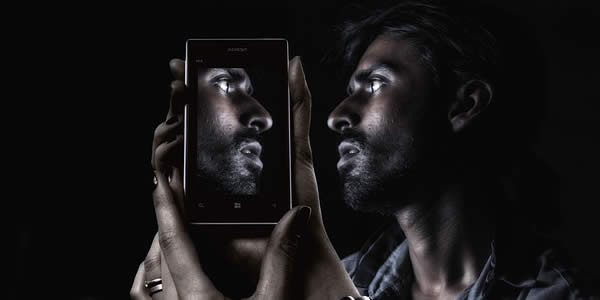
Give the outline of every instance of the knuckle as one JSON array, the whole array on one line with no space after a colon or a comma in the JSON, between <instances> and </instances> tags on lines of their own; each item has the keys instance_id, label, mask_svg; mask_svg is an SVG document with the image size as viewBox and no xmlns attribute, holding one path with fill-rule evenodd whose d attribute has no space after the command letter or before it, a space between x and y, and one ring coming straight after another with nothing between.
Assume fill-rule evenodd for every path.
<instances>
[{"instance_id":1,"label":"knuckle","mask_svg":"<svg viewBox=\"0 0 600 300\"><path fill-rule=\"evenodd\" d=\"M179 91L183 90L185 85L184 84L182 80L173 80L171 83L171 89L175 91Z\"/></svg>"},{"instance_id":2,"label":"knuckle","mask_svg":"<svg viewBox=\"0 0 600 300\"><path fill-rule=\"evenodd\" d=\"M166 230L168 231L163 231L159 232L159 237L158 235L159 242L161 249L165 252L171 252L177 248L179 243L178 244L179 238L179 232L171 230Z\"/></svg>"},{"instance_id":3,"label":"knuckle","mask_svg":"<svg viewBox=\"0 0 600 300\"><path fill-rule=\"evenodd\" d=\"M299 239L295 238L284 237L278 245L278 249L284 256L293 261L296 255L298 247L298 240Z\"/></svg>"},{"instance_id":4,"label":"knuckle","mask_svg":"<svg viewBox=\"0 0 600 300\"><path fill-rule=\"evenodd\" d=\"M164 123L159 124L157 127L156 127L154 131L154 135L155 139L161 135L163 131L163 129Z\"/></svg>"},{"instance_id":5,"label":"knuckle","mask_svg":"<svg viewBox=\"0 0 600 300\"><path fill-rule=\"evenodd\" d=\"M156 255L157 256L148 256L144 261L144 265L146 272L146 274L151 273L160 272L161 263L160 256Z\"/></svg>"},{"instance_id":6,"label":"knuckle","mask_svg":"<svg viewBox=\"0 0 600 300\"><path fill-rule=\"evenodd\" d=\"M311 97L310 93L303 92L296 96L296 101L293 102L293 108L292 106L293 111L298 111L302 109L308 109L310 112L311 104Z\"/></svg>"},{"instance_id":7,"label":"knuckle","mask_svg":"<svg viewBox=\"0 0 600 300\"><path fill-rule=\"evenodd\" d=\"M129 294L131 299L135 300L140 299L141 299L142 292L139 286L135 286L135 285L131 287Z\"/></svg>"},{"instance_id":8,"label":"knuckle","mask_svg":"<svg viewBox=\"0 0 600 300\"><path fill-rule=\"evenodd\" d=\"M155 188L153 192L153 197L155 209L163 209L165 206L167 201L169 200L166 192L164 189L160 188L160 184L159 187Z\"/></svg>"},{"instance_id":9,"label":"knuckle","mask_svg":"<svg viewBox=\"0 0 600 300\"><path fill-rule=\"evenodd\" d=\"M155 151L155 158L158 160L162 161L164 158L164 154L166 153L167 145L163 143L164 144L158 145Z\"/></svg>"},{"instance_id":10,"label":"knuckle","mask_svg":"<svg viewBox=\"0 0 600 300\"><path fill-rule=\"evenodd\" d=\"M295 148L296 150L295 151L296 159L303 163L313 166L312 165L313 158L310 144L311 143L307 140L300 139L302 140L296 142Z\"/></svg>"}]
</instances>

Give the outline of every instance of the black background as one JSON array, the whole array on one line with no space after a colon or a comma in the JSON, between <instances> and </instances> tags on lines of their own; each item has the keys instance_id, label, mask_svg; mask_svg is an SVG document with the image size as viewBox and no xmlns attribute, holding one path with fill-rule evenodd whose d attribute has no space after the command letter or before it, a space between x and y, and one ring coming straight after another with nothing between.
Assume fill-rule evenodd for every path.
<instances>
[{"instance_id":1,"label":"black background","mask_svg":"<svg viewBox=\"0 0 600 300\"><path fill-rule=\"evenodd\" d=\"M335 79L336 70L326 69L321 62L322 55L331 47L332 25L340 22L345 14L345 2L320 1L241 5L234 3L126 7L122 5L29 7L22 8L23 19L7 25L9 42L6 60L10 66L8 74L15 81L5 91L6 137L8 182L3 199L9 204L4 211L15 235L15 253L5 259L15 267L16 285L7 284L8 297L20 299L51 297L66 299L126 299L138 265L143 259L156 229L151 198L152 176L149 160L153 130L164 118L168 105L170 76L167 63L171 57L184 58L186 37L283 37L290 41L290 57L301 55L313 96L312 136L314 157L324 213L330 235L340 254L345 255L360 245L369 229L376 225L376 217L361 218L341 206L337 190L335 140L326 126L326 116L344 96L343 82ZM530 54L539 71L530 78L546 101L535 105L541 113L538 136L528 140L532 150L557 177L560 225L555 234L570 251L576 263L600 283L597 235L599 225L597 181L599 167L597 133L599 66L597 32L599 27L598 4L592 1L511 1L486 0L498 13L496 20L510 29L517 23L516 37L525 32L530 35L513 46ZM522 107L517 103L513 108L517 113ZM514 121L507 115L505 123ZM503 35L512 36L507 28Z\"/></svg>"}]
</instances>

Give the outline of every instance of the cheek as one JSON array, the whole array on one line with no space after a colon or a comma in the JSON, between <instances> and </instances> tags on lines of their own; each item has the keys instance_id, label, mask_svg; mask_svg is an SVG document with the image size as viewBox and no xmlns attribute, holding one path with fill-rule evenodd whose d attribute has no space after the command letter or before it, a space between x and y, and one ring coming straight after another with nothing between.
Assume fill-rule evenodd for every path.
<instances>
[{"instance_id":1,"label":"cheek","mask_svg":"<svg viewBox=\"0 0 600 300\"><path fill-rule=\"evenodd\" d=\"M237 114L234 108L230 104L228 100L220 98L222 99L213 99L213 101L205 101L202 107L199 107L198 120L201 130L207 134L213 134L219 136L232 136L239 128L239 124Z\"/></svg>"},{"instance_id":2,"label":"cheek","mask_svg":"<svg viewBox=\"0 0 600 300\"><path fill-rule=\"evenodd\" d=\"M392 169L405 168L411 165L415 151L415 125L399 106L395 103L393 104L380 102L371 105L366 116L368 117L363 120L363 128L366 134L368 147L366 155L371 161L380 171L385 172Z\"/></svg>"}]
</instances>

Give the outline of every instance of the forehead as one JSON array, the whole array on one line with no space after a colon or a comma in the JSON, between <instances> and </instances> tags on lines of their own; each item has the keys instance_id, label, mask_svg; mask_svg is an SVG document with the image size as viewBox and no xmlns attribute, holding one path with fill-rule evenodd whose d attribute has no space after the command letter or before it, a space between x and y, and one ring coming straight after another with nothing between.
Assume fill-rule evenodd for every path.
<instances>
[{"instance_id":1,"label":"forehead","mask_svg":"<svg viewBox=\"0 0 600 300\"><path fill-rule=\"evenodd\" d=\"M372 66L381 65L387 65L392 66L396 69L406 71L417 75L425 75L426 70L422 62L420 54L411 41L404 39L381 35L372 42L364 53L359 62L355 71L357 72L371 68Z\"/></svg>"}]
</instances>

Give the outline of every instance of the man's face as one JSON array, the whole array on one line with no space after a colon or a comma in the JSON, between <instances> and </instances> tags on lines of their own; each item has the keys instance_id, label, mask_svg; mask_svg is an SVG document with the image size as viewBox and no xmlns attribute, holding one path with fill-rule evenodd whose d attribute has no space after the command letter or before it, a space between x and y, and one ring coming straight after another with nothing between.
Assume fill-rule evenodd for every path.
<instances>
[{"instance_id":1,"label":"man's face","mask_svg":"<svg viewBox=\"0 0 600 300\"><path fill-rule=\"evenodd\" d=\"M425 166L432 163L433 153L440 143L440 133L444 133L442 123L444 119L442 99L434 99L434 85L432 73L423 63L416 48L409 41L379 36L366 50L356 68L348 84L348 97L338 105L328 118L328 127L341 134L342 140L338 148L340 157L337 166L342 182L345 201L352 207L358 210L391 213L396 209L406 204L406 198L423 184L424 179L433 169Z\"/></svg>"},{"instance_id":2,"label":"man's face","mask_svg":"<svg viewBox=\"0 0 600 300\"><path fill-rule=\"evenodd\" d=\"M244 69L236 68L211 68L198 71L198 104L197 113L198 117L197 168L199 172L198 176L217 184L219 190L229 194L246 195L256 195L263 165L260 158L262 147L259 141L259 135L272 127L272 117L259 102L251 96L253 87L249 77Z\"/></svg>"}]
</instances>

